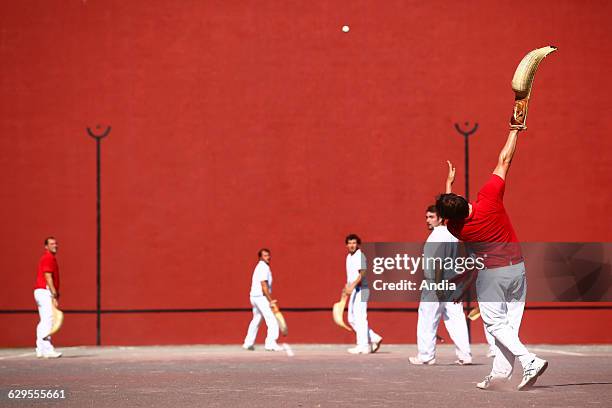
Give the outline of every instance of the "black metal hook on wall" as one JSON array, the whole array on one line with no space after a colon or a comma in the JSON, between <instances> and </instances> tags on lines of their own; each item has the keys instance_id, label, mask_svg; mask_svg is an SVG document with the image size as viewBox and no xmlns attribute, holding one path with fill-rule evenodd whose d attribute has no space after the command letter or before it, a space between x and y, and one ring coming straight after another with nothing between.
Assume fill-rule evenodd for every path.
<instances>
[{"instance_id":1,"label":"black metal hook on wall","mask_svg":"<svg viewBox=\"0 0 612 408\"><path fill-rule=\"evenodd\" d=\"M479 126L478 123L474 123L474 126L468 130L464 130L460 127L458 123L454 124L456 130L464 137L464 147L465 169L465 198L469 200L469 137L477 131ZM470 122L464 122L465 127L469 126Z\"/></svg>"},{"instance_id":2,"label":"black metal hook on wall","mask_svg":"<svg viewBox=\"0 0 612 408\"><path fill-rule=\"evenodd\" d=\"M97 134L92 131L91 128L87 127L86 129L89 135L90 136L95 139L98 140L105 138L109 134L111 130L111 126L107 126L105 130L101 134ZM97 125L95 129L101 129L101 125Z\"/></svg>"},{"instance_id":3,"label":"black metal hook on wall","mask_svg":"<svg viewBox=\"0 0 612 408\"><path fill-rule=\"evenodd\" d=\"M479 124L477 123L474 124L473 128L467 131L461 129L458 123L454 123L456 124L454 125L457 131L462 134L466 138L477 131ZM465 127L466 126L469 126L469 122L464 122Z\"/></svg>"}]
</instances>

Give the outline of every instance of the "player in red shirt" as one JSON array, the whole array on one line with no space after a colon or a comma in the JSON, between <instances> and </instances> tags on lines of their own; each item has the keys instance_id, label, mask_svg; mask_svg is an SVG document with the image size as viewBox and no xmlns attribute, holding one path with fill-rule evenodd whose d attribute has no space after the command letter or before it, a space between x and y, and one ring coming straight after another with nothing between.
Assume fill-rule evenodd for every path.
<instances>
[{"instance_id":1,"label":"player in red shirt","mask_svg":"<svg viewBox=\"0 0 612 408\"><path fill-rule=\"evenodd\" d=\"M52 305L58 308L59 290L60 285L59 276L59 269L56 257L58 247L57 240L53 237L49 237L45 239L45 252L40 259L39 263L34 291L34 295L38 308L40 319L37 329L36 357L53 358L61 357L62 353L55 351L49 335L53 322Z\"/></svg>"},{"instance_id":2,"label":"player in red shirt","mask_svg":"<svg viewBox=\"0 0 612 408\"><path fill-rule=\"evenodd\" d=\"M498 163L490 178L479 192L475 202L468 202L464 197L451 193L455 170L449 161L449 175L447 179L446 192L438 197L436 204L440 216L448 220L448 230L455 236L467 244L474 257L482 257L485 268L478 272L476 286L480 310L486 329L495 339L495 343L499 350L494 359L491 373L481 382L477 384L478 388L487 389L501 380L508 380L512 374L515 358L519 359L524 371L522 380L518 387L519 391L530 387L547 368L548 363L529 352L521 342L518 334L524 308L526 289L525 267L517 237L503 203L506 177L515 151L519 130L511 130L506 143L499 155Z\"/></svg>"}]
</instances>

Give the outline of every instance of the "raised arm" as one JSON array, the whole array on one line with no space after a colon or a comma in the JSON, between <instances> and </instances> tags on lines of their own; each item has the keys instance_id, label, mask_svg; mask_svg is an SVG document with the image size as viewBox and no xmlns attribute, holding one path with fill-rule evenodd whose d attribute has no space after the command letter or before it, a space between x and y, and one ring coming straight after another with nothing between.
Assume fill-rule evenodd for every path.
<instances>
[{"instance_id":1,"label":"raised arm","mask_svg":"<svg viewBox=\"0 0 612 408\"><path fill-rule=\"evenodd\" d=\"M448 194L452 193L452 186L454 182L455 178L456 170L455 168L450 161L447 160L448 168L449 166L448 174L446 182L445 193Z\"/></svg>"},{"instance_id":2,"label":"raised arm","mask_svg":"<svg viewBox=\"0 0 612 408\"><path fill-rule=\"evenodd\" d=\"M518 137L519 130L511 130L509 134L505 145L499 154L498 163L493 173L505 180L507 174L514 155L515 150Z\"/></svg>"}]
</instances>

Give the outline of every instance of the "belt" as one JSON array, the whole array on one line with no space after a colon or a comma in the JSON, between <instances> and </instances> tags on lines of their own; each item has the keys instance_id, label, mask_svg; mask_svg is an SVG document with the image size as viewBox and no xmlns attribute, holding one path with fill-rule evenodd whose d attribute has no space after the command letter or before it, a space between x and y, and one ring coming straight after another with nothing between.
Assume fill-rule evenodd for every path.
<instances>
[{"instance_id":1,"label":"belt","mask_svg":"<svg viewBox=\"0 0 612 408\"><path fill-rule=\"evenodd\" d=\"M492 269L510 266L516 265L520 263L524 262L524 258L520 257L521 258L516 258L508 260L499 260L497 263L496 261L494 266L489 267L485 265L486 269Z\"/></svg>"},{"instance_id":2,"label":"belt","mask_svg":"<svg viewBox=\"0 0 612 408\"><path fill-rule=\"evenodd\" d=\"M510 266L518 264L524 262L524 258L522 257L518 258L517 258L510 260L508 266Z\"/></svg>"}]
</instances>

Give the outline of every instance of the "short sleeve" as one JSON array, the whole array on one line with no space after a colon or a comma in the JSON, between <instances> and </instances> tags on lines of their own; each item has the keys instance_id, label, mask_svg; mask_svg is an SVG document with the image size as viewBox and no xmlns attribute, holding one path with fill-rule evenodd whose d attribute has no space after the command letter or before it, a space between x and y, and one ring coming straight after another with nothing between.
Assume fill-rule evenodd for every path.
<instances>
[{"instance_id":1,"label":"short sleeve","mask_svg":"<svg viewBox=\"0 0 612 408\"><path fill-rule=\"evenodd\" d=\"M55 266L52 258L46 256L41 259L41 269L43 273L53 273L55 270Z\"/></svg>"},{"instance_id":2,"label":"short sleeve","mask_svg":"<svg viewBox=\"0 0 612 408\"><path fill-rule=\"evenodd\" d=\"M367 268L367 261L366 257L362 251L361 253L360 265L360 270L366 270Z\"/></svg>"},{"instance_id":3,"label":"short sleeve","mask_svg":"<svg viewBox=\"0 0 612 408\"><path fill-rule=\"evenodd\" d=\"M255 280L258 282L266 281L268 280L268 276L267 269L265 266L260 263L256 266L255 273Z\"/></svg>"},{"instance_id":4,"label":"short sleeve","mask_svg":"<svg viewBox=\"0 0 612 408\"><path fill-rule=\"evenodd\" d=\"M502 202L504 194L505 188L505 181L499 176L493 173L487 182L481 189L478 194L478 200L485 199L491 200L497 202Z\"/></svg>"}]
</instances>

